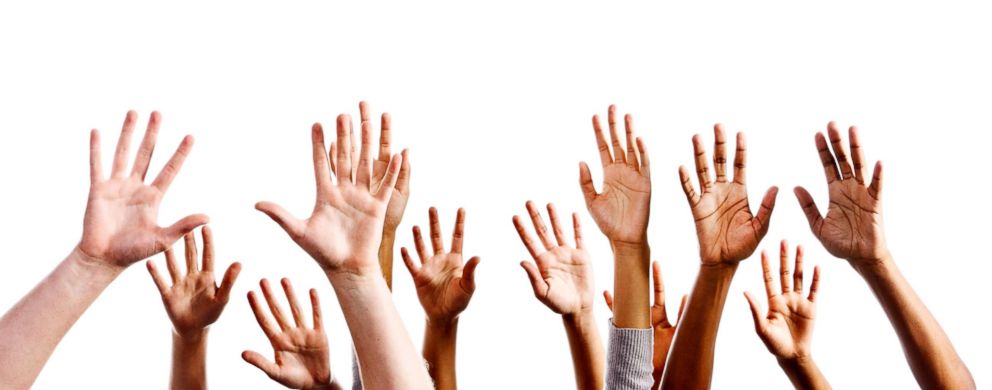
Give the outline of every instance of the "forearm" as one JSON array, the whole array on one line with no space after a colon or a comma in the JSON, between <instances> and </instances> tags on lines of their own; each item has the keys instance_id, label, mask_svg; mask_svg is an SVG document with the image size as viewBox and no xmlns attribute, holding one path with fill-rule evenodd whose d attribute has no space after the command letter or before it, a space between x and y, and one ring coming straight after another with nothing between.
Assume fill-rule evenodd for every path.
<instances>
[{"instance_id":1,"label":"forearm","mask_svg":"<svg viewBox=\"0 0 992 390\"><path fill-rule=\"evenodd\" d=\"M938 323L905 279L889 256L871 265L854 266L855 270L863 277L882 306L897 334L903 347L904 353L918 383L922 388L975 388L975 383L968 369L958 355L950 341Z\"/></svg>"},{"instance_id":2,"label":"forearm","mask_svg":"<svg viewBox=\"0 0 992 390\"><path fill-rule=\"evenodd\" d=\"M393 259L395 239L395 231L388 230L388 227L383 233L378 252L378 256L380 267L388 288L391 290L392 286L392 281Z\"/></svg>"},{"instance_id":3,"label":"forearm","mask_svg":"<svg viewBox=\"0 0 992 390\"><path fill-rule=\"evenodd\" d=\"M364 388L373 390L398 388L427 389L432 388L429 377L392 301L388 288L380 276L373 274L358 275L346 273L328 274L350 330L363 376L362 380Z\"/></svg>"},{"instance_id":4,"label":"forearm","mask_svg":"<svg viewBox=\"0 0 992 390\"><path fill-rule=\"evenodd\" d=\"M458 323L458 319L445 321L439 320L428 320L425 329L423 352L424 359L427 363L429 375L433 379L436 390L452 390L457 388L456 375L456 343Z\"/></svg>"},{"instance_id":5,"label":"forearm","mask_svg":"<svg viewBox=\"0 0 992 390\"><path fill-rule=\"evenodd\" d=\"M203 329L199 334L193 335L181 336L173 332L172 337L173 341L172 368L170 382L170 388L175 390L188 389L206 389L206 354L207 330Z\"/></svg>"},{"instance_id":6,"label":"forearm","mask_svg":"<svg viewBox=\"0 0 992 390\"><path fill-rule=\"evenodd\" d=\"M637 244L623 243L611 243L615 258L614 287L615 295L613 324L619 328L626 328L651 329L650 308L650 290L649 283L650 249L646 243Z\"/></svg>"},{"instance_id":7,"label":"forearm","mask_svg":"<svg viewBox=\"0 0 992 390\"><path fill-rule=\"evenodd\" d=\"M76 247L71 254L0 319L0 374L0 388L24 389L29 388L62 338L91 304L120 273L122 269L106 266L87 256Z\"/></svg>"},{"instance_id":8,"label":"forearm","mask_svg":"<svg viewBox=\"0 0 992 390\"><path fill-rule=\"evenodd\" d=\"M813 389L818 390L831 388L828 382L811 357L803 357L805 358L787 359L779 359L778 362L780 366L789 378L793 385L797 389Z\"/></svg>"},{"instance_id":9,"label":"forearm","mask_svg":"<svg viewBox=\"0 0 992 390\"><path fill-rule=\"evenodd\" d=\"M716 339L728 291L737 268L737 264L731 265L702 265L675 336L662 383L662 389L700 389L709 388L712 374Z\"/></svg>"},{"instance_id":10,"label":"forearm","mask_svg":"<svg viewBox=\"0 0 992 390\"><path fill-rule=\"evenodd\" d=\"M591 310L576 314L562 316L563 321L571 352L577 388L581 390L588 389L602 389L604 382L605 353L595 321L596 321Z\"/></svg>"}]
</instances>

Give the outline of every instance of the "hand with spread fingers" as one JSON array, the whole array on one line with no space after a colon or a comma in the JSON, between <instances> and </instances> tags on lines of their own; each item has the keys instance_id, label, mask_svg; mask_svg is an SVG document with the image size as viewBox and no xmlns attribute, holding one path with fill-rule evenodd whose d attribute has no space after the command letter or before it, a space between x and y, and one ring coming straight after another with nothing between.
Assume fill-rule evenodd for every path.
<instances>
[{"instance_id":1,"label":"hand with spread fingers","mask_svg":"<svg viewBox=\"0 0 992 390\"><path fill-rule=\"evenodd\" d=\"M405 264L414 280L418 296L429 321L449 322L457 318L461 312L465 310L475 290L474 273L480 261L480 257L473 257L464 264L462 250L465 213L464 209L458 209L450 251L445 253L441 229L436 207L429 209L431 252L425 246L419 226L413 226L413 236L420 264L416 264L405 247L400 249Z\"/></svg>"},{"instance_id":2,"label":"hand with spread fingers","mask_svg":"<svg viewBox=\"0 0 992 390\"><path fill-rule=\"evenodd\" d=\"M519 216L513 216L513 223L521 239L534 261L522 261L521 265L528 275L535 297L554 312L561 315L569 342L578 389L601 389L603 384L605 355L593 311L593 303L595 292L591 258L584 245L578 214L572 214L575 245L571 247L562 228L553 204L547 204L552 233L547 230L538 208L529 200L526 207L539 241L533 238Z\"/></svg>"},{"instance_id":3,"label":"hand with spread fingers","mask_svg":"<svg viewBox=\"0 0 992 390\"><path fill-rule=\"evenodd\" d=\"M208 222L207 216L200 214L190 215L167 227L157 225L159 205L193 147L193 138L187 135L151 184L145 183L161 123L161 116L157 111L152 113L132 167L128 171L128 163L131 153L131 141L137 122L137 113L130 111L126 115L114 155L109 177L104 175L99 132L95 129L90 132L90 186L80 241L65 260L0 319L0 338L0 388L29 388L55 348L74 323L111 282L130 265L164 251L185 234Z\"/></svg>"},{"instance_id":4,"label":"hand with spread fingers","mask_svg":"<svg viewBox=\"0 0 992 390\"><path fill-rule=\"evenodd\" d=\"M790 272L787 241L783 240L780 245L780 289L776 289L767 253L762 251L761 258L765 287L769 303L768 314L763 316L758 302L750 292L744 292L753 316L756 331L768 349L773 354L796 388L811 389L830 389L829 384L812 359L811 350L812 336L816 311L815 301L819 285L820 275L819 266L814 267L814 273L808 296L803 295L803 248L799 245L796 250L794 273Z\"/></svg>"},{"instance_id":5,"label":"hand with spread fingers","mask_svg":"<svg viewBox=\"0 0 992 390\"><path fill-rule=\"evenodd\" d=\"M426 313L427 319L422 354L428 365L429 373L435 384L436 389L457 389L455 362L456 341L459 315L466 309L475 290L475 271L480 261L480 257L472 257L468 262L463 263L463 247L465 210L458 208L450 251L445 252L437 209L431 206L429 212L431 252L426 248L419 226L413 226L413 235L416 249L419 259L419 265L412 259L406 247L400 249L405 264L413 278L419 299Z\"/></svg>"},{"instance_id":6,"label":"hand with spread fingers","mask_svg":"<svg viewBox=\"0 0 992 390\"><path fill-rule=\"evenodd\" d=\"M386 209L381 242L379 248L379 257L380 265L388 286L392 287L392 275L393 251L397 229L402 219L409 196L410 172L409 154L407 149L402 149L402 163L394 186L394 190ZM391 149L392 141L391 116L387 113L382 113L381 119L378 156L372 163L371 188L379 188L387 176L389 164L392 158ZM363 101L359 103L361 123L362 127L371 126L370 111L367 103ZM334 156L337 152L337 142L332 142L330 146L330 155ZM330 162L331 172L336 175L336 161L332 158ZM352 146L352 153L354 156L354 146Z\"/></svg>"},{"instance_id":7,"label":"hand with spread fingers","mask_svg":"<svg viewBox=\"0 0 992 390\"><path fill-rule=\"evenodd\" d=\"M668 316L665 303L665 291L661 273L660 263L656 261L652 263L652 269L654 289L654 301L651 307L651 317L654 337L653 366L653 374L654 384L651 389L656 389L660 384L666 362L670 351L673 338L677 329L678 323L681 318L688 296L683 294L675 323L670 322ZM613 311L613 295L606 289L603 293L604 299L609 309Z\"/></svg>"},{"instance_id":8,"label":"hand with spread fingers","mask_svg":"<svg viewBox=\"0 0 992 390\"><path fill-rule=\"evenodd\" d=\"M974 379L940 325L898 269L886 243L883 226L881 200L883 177L883 169L880 161L875 164L873 174L869 183L866 160L863 153L858 131L854 126L849 128L849 151L845 147L840 131L834 121L827 125L829 140L819 131L815 136L815 143L827 180L829 192L829 206L825 218L820 212L808 191L801 187L795 187L795 194L808 220L811 230L829 253L845 260L862 276L886 313L900 340L907 360L917 382L923 388L975 388Z\"/></svg>"},{"instance_id":9,"label":"hand with spread fingers","mask_svg":"<svg viewBox=\"0 0 992 390\"><path fill-rule=\"evenodd\" d=\"M185 276L180 271L171 248L165 251L166 263L172 283L171 287L161 275L152 261L147 261L147 267L161 295L167 313L174 326L175 333L181 337L198 335L218 319L227 303L232 288L241 268L240 263L232 263L226 271L220 286L216 285L214 274L214 253L212 233L209 227L202 227L201 232L203 243L202 269L197 263L197 246L193 232L184 235L186 272Z\"/></svg>"},{"instance_id":10,"label":"hand with spread fingers","mask_svg":"<svg viewBox=\"0 0 992 390\"><path fill-rule=\"evenodd\" d=\"M849 128L850 158L843 144L840 132L833 121L828 126L829 139L833 152L828 148L827 140L822 133L816 133L815 142L826 177L829 191L829 205L826 217L821 215L812 197L806 189L800 186L795 188L795 194L806 215L813 233L832 255L856 263L872 264L882 261L889 256L883 230L881 196L883 172L881 162L877 162L869 185L866 164L856 127Z\"/></svg>"},{"instance_id":11,"label":"hand with spread fingers","mask_svg":"<svg viewBox=\"0 0 992 390\"><path fill-rule=\"evenodd\" d=\"M683 189L689 203L695 223L700 249L701 261L705 264L716 264L735 263L745 259L753 253L760 241L768 231L770 219L778 191L777 187L772 187L766 192L756 216L752 214L749 204L746 183L746 146L744 133L737 133L733 180L728 182L726 142L722 126L718 124L714 127L715 145L713 160L716 176L714 182L711 178L705 150L701 138L698 134L693 137L696 172L701 192L697 193L692 183L687 169L683 166L679 166L679 174Z\"/></svg>"},{"instance_id":12,"label":"hand with spread fingers","mask_svg":"<svg viewBox=\"0 0 992 390\"><path fill-rule=\"evenodd\" d=\"M273 324L254 291L248 292L248 299L256 319L274 349L274 363L255 351L243 351L242 356L245 361L257 367L273 380L287 387L295 389L341 389L340 385L331 373L328 342L323 326L320 302L315 288L309 291L312 310L312 327L308 327L290 281L284 277L281 283L292 312L292 322L288 319L274 295L267 280L262 278L260 285L268 307L277 325Z\"/></svg>"},{"instance_id":13,"label":"hand with spread fingers","mask_svg":"<svg viewBox=\"0 0 992 390\"><path fill-rule=\"evenodd\" d=\"M325 148L323 127L318 123L312 126L313 160L317 191L316 203L311 216L305 220L296 219L281 207L271 202L260 202L255 207L275 220L327 273L344 272L359 275L379 274L381 268L376 262L386 210L402 164L402 157L398 155L393 156L383 179L379 180L379 187L372 187L371 134L371 124L363 121L361 135L361 148L356 167L352 167L355 158L352 140L351 120L348 115L342 114L337 117L337 142L334 152L329 158ZM328 164L328 158L334 161L335 171L343 174L335 175L337 181L333 183Z\"/></svg>"},{"instance_id":14,"label":"hand with spread fingers","mask_svg":"<svg viewBox=\"0 0 992 390\"><path fill-rule=\"evenodd\" d=\"M650 210L651 187L649 161L645 145L639 137L635 138L633 131L633 120L630 114L624 115L624 123L626 131L626 148L622 143L617 130L615 105L610 105L608 113L608 121L612 151L603 133L598 115L593 116L592 120L604 174L602 192L596 192L589 167L585 162L580 162L580 184L588 210L604 235L614 244L646 244L646 235Z\"/></svg>"}]
</instances>

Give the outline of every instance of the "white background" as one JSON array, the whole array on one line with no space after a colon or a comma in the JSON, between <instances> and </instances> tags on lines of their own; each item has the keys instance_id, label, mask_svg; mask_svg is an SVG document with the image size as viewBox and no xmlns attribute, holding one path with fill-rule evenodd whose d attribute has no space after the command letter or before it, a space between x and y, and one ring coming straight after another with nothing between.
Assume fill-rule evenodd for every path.
<instances>
[{"instance_id":1,"label":"white background","mask_svg":"<svg viewBox=\"0 0 992 390\"><path fill-rule=\"evenodd\" d=\"M157 172L184 134L195 134L197 145L163 203L160 221L164 226L193 211L210 214L221 267L236 259L245 265L231 302L209 337L209 378L213 388L280 388L238 356L245 348L271 354L243 296L263 278L292 277L298 291L317 286L325 305L334 374L350 383L350 340L331 290L317 266L269 219L252 208L257 200L275 200L303 218L310 211L314 197L309 128L317 120L332 128L336 113L356 113L360 98L393 115L395 145L411 148L412 195L396 247L411 245L410 226L426 223L428 206L439 206L448 235L458 206L467 208L466 253L482 257L476 294L462 318L458 343L458 377L463 388L572 388L571 360L560 320L534 298L519 261L528 257L509 221L528 199L555 202L561 211L581 211L594 258L598 290L613 287L609 247L585 211L577 181L579 160L589 161L598 185L600 169L589 118L612 103L635 115L636 128L650 147L654 187L650 229L653 257L662 261L671 314L694 280L698 259L692 220L677 178L677 166L692 163L691 136L699 131L711 145L713 122L748 134L750 202L755 207L769 185L782 188L763 249L775 251L780 238L808 246L807 265L820 264L824 274L814 346L816 360L835 388L911 388L916 386L891 327L863 281L842 261L829 256L813 237L790 189L802 183L826 206L825 182L812 139L831 120L860 126L868 159L886 161L885 215L889 242L901 269L941 323L980 385L989 383L986 282L990 268L986 171L992 62L989 57L990 12L968 2L941 2L932 6L836 0L828 4L787 1L644 5L506 1L489 4L251 4L247 2L4 2L0 7L0 146L0 247L0 311L11 306L68 254L79 238L88 185L87 130L99 127L109 154L127 108L140 111L142 126L151 110L163 111L164 123L151 172ZM149 275L139 263L114 282L68 334L36 382L36 388L163 388L169 379L170 325ZM788 381L755 334L742 290L762 291L758 253L740 266L728 298L718 342L713 388L789 388ZM397 255L394 299L416 344L420 344L424 318L408 274ZM604 336L609 312L597 296L597 313Z\"/></svg>"}]
</instances>

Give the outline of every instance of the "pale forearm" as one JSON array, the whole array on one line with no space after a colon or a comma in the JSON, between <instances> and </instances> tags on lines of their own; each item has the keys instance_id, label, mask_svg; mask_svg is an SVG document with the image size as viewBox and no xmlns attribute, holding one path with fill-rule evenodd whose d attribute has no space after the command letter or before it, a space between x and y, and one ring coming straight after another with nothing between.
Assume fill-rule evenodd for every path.
<instances>
[{"instance_id":1,"label":"pale forearm","mask_svg":"<svg viewBox=\"0 0 992 390\"><path fill-rule=\"evenodd\" d=\"M172 371L170 381L170 388L176 390L187 389L191 390L200 389L206 389L206 355L207 331L205 328L200 334L181 336L173 332Z\"/></svg>"},{"instance_id":2,"label":"pale forearm","mask_svg":"<svg viewBox=\"0 0 992 390\"><path fill-rule=\"evenodd\" d=\"M429 375L433 379L436 390L452 390L457 388L456 373L456 344L458 320L428 320L425 329L423 356L428 366Z\"/></svg>"},{"instance_id":3,"label":"pale forearm","mask_svg":"<svg viewBox=\"0 0 992 390\"><path fill-rule=\"evenodd\" d=\"M650 290L649 283L650 249L647 244L611 243L615 258L614 287L615 294L613 322L617 328L640 329L651 329L650 308Z\"/></svg>"},{"instance_id":4,"label":"pale forearm","mask_svg":"<svg viewBox=\"0 0 992 390\"><path fill-rule=\"evenodd\" d=\"M567 315L562 317L570 348L577 386L579 390L590 389L602 389L604 382L605 353L596 324L596 320L591 310L580 313Z\"/></svg>"},{"instance_id":5,"label":"pale forearm","mask_svg":"<svg viewBox=\"0 0 992 390\"><path fill-rule=\"evenodd\" d=\"M903 276L889 256L871 265L853 266L868 284L887 315L899 338L909 365L919 385L924 388L975 388L975 383L968 369L958 355L950 341L939 324Z\"/></svg>"},{"instance_id":6,"label":"pale forearm","mask_svg":"<svg viewBox=\"0 0 992 390\"><path fill-rule=\"evenodd\" d=\"M785 359L779 359L778 362L780 366L789 378L791 382L796 389L811 389L815 390L830 389L831 387L822 373L811 357L803 357L805 358Z\"/></svg>"},{"instance_id":7,"label":"pale forearm","mask_svg":"<svg viewBox=\"0 0 992 390\"><path fill-rule=\"evenodd\" d=\"M711 382L716 340L722 313L730 285L737 268L737 264L730 265L705 265L701 267L678 328L664 373L662 388L669 389L700 388L709 388Z\"/></svg>"},{"instance_id":8,"label":"pale forearm","mask_svg":"<svg viewBox=\"0 0 992 390\"><path fill-rule=\"evenodd\" d=\"M387 228L383 233L380 245L378 251L378 256L380 267L388 288L391 290L392 286L393 263L393 259L395 239L395 231Z\"/></svg>"},{"instance_id":9,"label":"pale forearm","mask_svg":"<svg viewBox=\"0 0 992 390\"><path fill-rule=\"evenodd\" d=\"M0 387L15 389L29 388L62 338L85 311L102 292L123 270L115 267L109 267L87 256L76 249L31 291L9 310L0 320L0 375Z\"/></svg>"},{"instance_id":10,"label":"pale forearm","mask_svg":"<svg viewBox=\"0 0 992 390\"><path fill-rule=\"evenodd\" d=\"M392 301L388 288L382 278L375 274L358 275L347 273L327 274L337 296L350 331L363 375L362 381L364 388L369 390L399 388L432 389L429 377Z\"/></svg>"}]
</instances>

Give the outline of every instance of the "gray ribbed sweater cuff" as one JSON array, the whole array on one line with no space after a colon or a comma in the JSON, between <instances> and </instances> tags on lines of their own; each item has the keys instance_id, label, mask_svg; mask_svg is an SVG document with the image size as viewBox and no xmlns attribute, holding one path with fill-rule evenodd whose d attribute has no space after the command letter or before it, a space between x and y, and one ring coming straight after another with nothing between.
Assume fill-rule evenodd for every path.
<instances>
[{"instance_id":1,"label":"gray ribbed sweater cuff","mask_svg":"<svg viewBox=\"0 0 992 390\"><path fill-rule=\"evenodd\" d=\"M357 355L353 346L352 353L352 373L353 379L352 390L363 390L363 385L361 380L361 376L359 367Z\"/></svg>"},{"instance_id":2,"label":"gray ribbed sweater cuff","mask_svg":"<svg viewBox=\"0 0 992 390\"><path fill-rule=\"evenodd\" d=\"M609 340L607 358L606 390L649 390L653 384L652 370L653 348L653 329L643 329L616 328L611 319L609 321Z\"/></svg>"}]
</instances>

